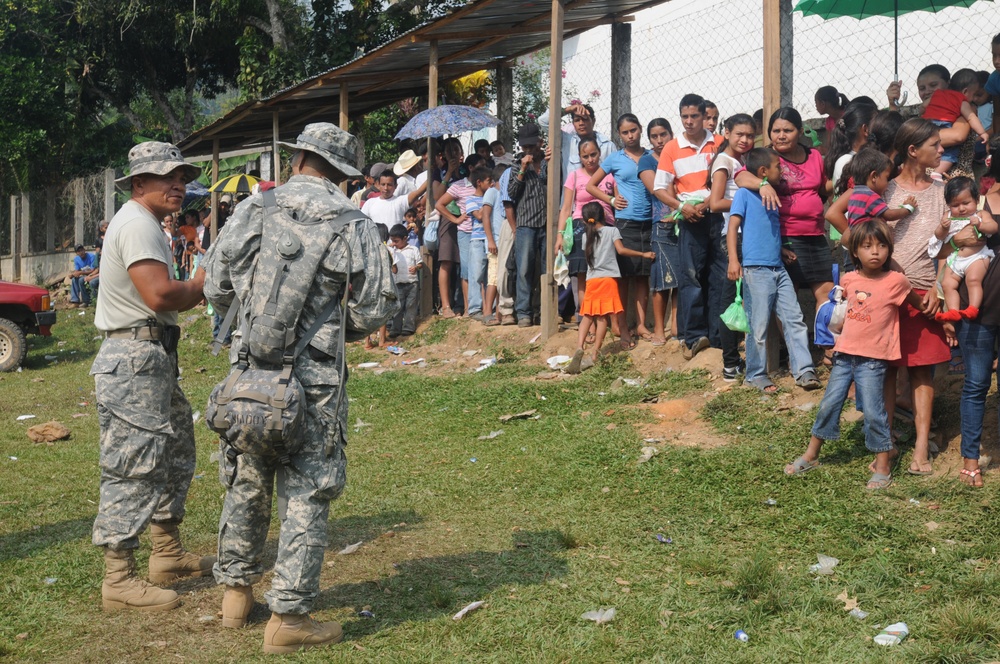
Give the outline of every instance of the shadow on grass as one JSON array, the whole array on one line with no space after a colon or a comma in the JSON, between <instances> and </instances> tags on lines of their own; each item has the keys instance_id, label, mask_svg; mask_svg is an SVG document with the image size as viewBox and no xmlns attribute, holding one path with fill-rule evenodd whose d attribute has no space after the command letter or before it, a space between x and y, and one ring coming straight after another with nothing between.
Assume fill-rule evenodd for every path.
<instances>
[{"instance_id":1,"label":"shadow on grass","mask_svg":"<svg viewBox=\"0 0 1000 664\"><path fill-rule=\"evenodd\" d=\"M64 521L44 525L28 530L8 534L0 537L0 562L28 558L33 556L48 548L67 541L90 537L93 521L93 517Z\"/></svg>"},{"instance_id":2,"label":"shadow on grass","mask_svg":"<svg viewBox=\"0 0 1000 664\"><path fill-rule=\"evenodd\" d=\"M555 530L517 533L511 549L499 551L481 551L409 560L396 565L397 573L391 576L364 582L337 585L323 591L316 605L316 609L351 607L356 614L365 606L370 606L376 618L359 620L345 624L347 639L358 639L409 621L429 621L444 615L451 615L470 602L487 598L490 593L504 586L519 586L542 583L550 579L564 576L568 570L565 561L556 555L567 547L565 535Z\"/></svg>"}]
</instances>

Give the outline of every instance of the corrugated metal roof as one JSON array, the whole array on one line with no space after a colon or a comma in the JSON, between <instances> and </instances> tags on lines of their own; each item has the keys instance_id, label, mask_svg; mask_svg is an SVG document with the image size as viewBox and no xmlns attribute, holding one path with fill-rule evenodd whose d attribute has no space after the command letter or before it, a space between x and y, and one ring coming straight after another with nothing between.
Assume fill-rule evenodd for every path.
<instances>
[{"instance_id":1,"label":"corrugated metal roof","mask_svg":"<svg viewBox=\"0 0 1000 664\"><path fill-rule=\"evenodd\" d=\"M543 0L477 0L445 16L417 27L373 51L264 99L244 103L210 125L186 137L178 146L186 152L210 152L213 140L218 139L221 153L271 142L274 114L278 115L280 140L292 140L307 123L315 121L339 122L339 101L341 85L346 83L349 97L347 110L354 117L403 99L427 94L431 40L438 40L438 81L444 83L482 69L487 69L549 45L551 3ZM564 6L564 40L595 26L621 21L624 17L669 0L568 0Z\"/></svg>"}]
</instances>

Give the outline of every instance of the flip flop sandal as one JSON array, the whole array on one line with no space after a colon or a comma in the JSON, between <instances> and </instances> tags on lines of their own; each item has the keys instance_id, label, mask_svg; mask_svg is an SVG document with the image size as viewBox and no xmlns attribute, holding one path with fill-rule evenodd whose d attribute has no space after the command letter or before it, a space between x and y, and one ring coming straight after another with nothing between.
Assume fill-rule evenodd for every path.
<instances>
[{"instance_id":1,"label":"flip flop sandal","mask_svg":"<svg viewBox=\"0 0 1000 664\"><path fill-rule=\"evenodd\" d=\"M814 372L807 371L795 381L795 384L806 391L810 391L818 389L822 386L821 385Z\"/></svg>"},{"instance_id":2,"label":"flip flop sandal","mask_svg":"<svg viewBox=\"0 0 1000 664\"><path fill-rule=\"evenodd\" d=\"M933 468L930 470L921 470L919 469L915 470L911 467L908 467L906 471L908 474L916 476L929 476L933 475Z\"/></svg>"},{"instance_id":3,"label":"flip flop sandal","mask_svg":"<svg viewBox=\"0 0 1000 664\"><path fill-rule=\"evenodd\" d=\"M443 318L448 319L455 318L457 315L452 309L448 308L441 308L439 315Z\"/></svg>"},{"instance_id":4,"label":"flip flop sandal","mask_svg":"<svg viewBox=\"0 0 1000 664\"><path fill-rule=\"evenodd\" d=\"M660 338L654 337L650 340L653 347L661 347L666 345L667 341L665 338Z\"/></svg>"},{"instance_id":5,"label":"flip flop sandal","mask_svg":"<svg viewBox=\"0 0 1000 664\"><path fill-rule=\"evenodd\" d=\"M743 384L751 386L759 390L760 392L768 395L777 393L779 389L778 386L768 380L766 383L762 382L746 382Z\"/></svg>"},{"instance_id":6,"label":"flip flop sandal","mask_svg":"<svg viewBox=\"0 0 1000 664\"><path fill-rule=\"evenodd\" d=\"M489 327L498 326L501 324L500 320L494 317L482 320L483 325Z\"/></svg>"},{"instance_id":7,"label":"flip flop sandal","mask_svg":"<svg viewBox=\"0 0 1000 664\"><path fill-rule=\"evenodd\" d=\"M637 345L636 339L630 339L629 341L621 340L620 345L623 350L629 351L635 349Z\"/></svg>"},{"instance_id":8,"label":"flip flop sandal","mask_svg":"<svg viewBox=\"0 0 1000 664\"><path fill-rule=\"evenodd\" d=\"M976 480L977 476L981 478L982 473L980 467L973 470L963 469L960 470L960 478L962 482L968 486L975 488L982 488L982 484L976 484ZM967 476L968 480L965 479Z\"/></svg>"},{"instance_id":9,"label":"flip flop sandal","mask_svg":"<svg viewBox=\"0 0 1000 664\"><path fill-rule=\"evenodd\" d=\"M875 491L888 488L892 483L892 478L891 474L874 473L871 478L867 483L865 488L871 491Z\"/></svg>"},{"instance_id":10,"label":"flip flop sandal","mask_svg":"<svg viewBox=\"0 0 1000 664\"><path fill-rule=\"evenodd\" d=\"M790 473L786 466L785 474L789 476L797 476L803 474L816 468L821 464L818 461L810 462L800 456L790 464L792 469Z\"/></svg>"},{"instance_id":11,"label":"flip flop sandal","mask_svg":"<svg viewBox=\"0 0 1000 664\"><path fill-rule=\"evenodd\" d=\"M596 341L595 333L591 332L587 334L585 341L588 344L594 344Z\"/></svg>"}]
</instances>

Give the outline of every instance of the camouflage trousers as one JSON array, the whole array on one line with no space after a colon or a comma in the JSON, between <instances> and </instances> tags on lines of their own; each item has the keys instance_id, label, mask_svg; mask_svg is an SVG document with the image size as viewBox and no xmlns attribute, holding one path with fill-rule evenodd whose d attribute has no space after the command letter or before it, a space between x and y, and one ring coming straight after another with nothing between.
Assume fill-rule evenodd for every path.
<instances>
[{"instance_id":1,"label":"camouflage trousers","mask_svg":"<svg viewBox=\"0 0 1000 664\"><path fill-rule=\"evenodd\" d=\"M95 382L100 433L100 461L101 475L99 508L93 531L93 544L117 549L138 548L140 535L150 522L178 522L184 518L187 493L195 470L195 446L191 407L177 383L177 355L169 355L158 342L121 339L105 339L91 369Z\"/></svg>"},{"instance_id":2,"label":"camouflage trousers","mask_svg":"<svg viewBox=\"0 0 1000 664\"><path fill-rule=\"evenodd\" d=\"M227 461L228 444L220 443L220 480L227 489L221 516L217 562L213 570L216 582L232 586L257 584L265 570L262 560L271 518L273 487L277 478L280 505L285 507L279 511L280 527L277 555L271 589L264 595L272 612L286 614L307 614L319 593L320 575L327 542L327 526L330 502L340 495L346 483L345 441L342 433L346 427L346 395L339 413L334 413L337 385L305 385L306 410L300 434L306 439L287 467L274 458L244 454L237 456L234 464Z\"/></svg>"}]
</instances>

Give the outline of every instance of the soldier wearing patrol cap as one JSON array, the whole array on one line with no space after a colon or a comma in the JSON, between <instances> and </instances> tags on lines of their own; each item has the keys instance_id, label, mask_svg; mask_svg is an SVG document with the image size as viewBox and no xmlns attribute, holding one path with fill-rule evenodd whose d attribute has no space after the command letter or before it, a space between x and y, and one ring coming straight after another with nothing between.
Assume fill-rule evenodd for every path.
<instances>
[{"instance_id":1,"label":"soldier wearing patrol cap","mask_svg":"<svg viewBox=\"0 0 1000 664\"><path fill-rule=\"evenodd\" d=\"M149 579L156 584L167 584L181 577L208 575L215 559L186 552L179 541L178 526L184 517L186 495L195 470L195 446L191 409L177 382L178 312L192 308L202 300L203 271L185 283L171 278L172 256L158 221L181 208L187 183L198 176L201 169L185 161L177 147L168 143L144 142L132 148L129 154L130 174L115 181L131 191L131 198L111 220L104 241L101 268L102 285L94 322L105 338L90 370L95 382L100 431L100 502L93 530L93 543L105 549L105 577L102 588L103 609L167 610L177 607L181 601L175 591L162 589L136 576L134 553L141 533L149 526L153 549L149 562Z\"/></svg>"},{"instance_id":2,"label":"soldier wearing patrol cap","mask_svg":"<svg viewBox=\"0 0 1000 664\"><path fill-rule=\"evenodd\" d=\"M347 399L335 396L347 374L341 375L340 309L335 310L319 328L304 351L294 360L293 371L304 390L306 400L300 447L285 465L274 457L236 452L224 439L220 443L220 478L226 489L219 534L218 561L213 571L217 582L226 586L222 606L224 627L243 627L253 604L253 586L264 575L264 547L271 517L272 487L278 478L280 531L272 587L263 595L273 614L265 629L263 649L272 654L339 642L343 634L338 622L319 623L308 615L319 592L319 580L327 539L328 504L340 494L346 482ZM297 220L329 218L357 209L336 185L348 177L358 177L359 141L330 123L308 124L293 144L281 143L294 152L291 162L293 177L274 190L276 203L283 213ZM239 205L204 259L206 297L219 312L226 312L236 299L250 303L255 263L260 254L265 211L263 194L255 194ZM283 282L307 294L297 329L310 329L333 292L338 292L351 275L391 270L390 260L373 221L365 220L350 226L342 240L348 242L352 251L328 250L316 274L298 274L291 269ZM230 360L236 363L243 329L234 333Z\"/></svg>"}]
</instances>

